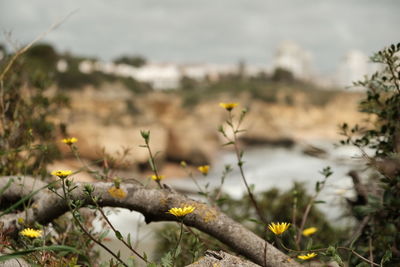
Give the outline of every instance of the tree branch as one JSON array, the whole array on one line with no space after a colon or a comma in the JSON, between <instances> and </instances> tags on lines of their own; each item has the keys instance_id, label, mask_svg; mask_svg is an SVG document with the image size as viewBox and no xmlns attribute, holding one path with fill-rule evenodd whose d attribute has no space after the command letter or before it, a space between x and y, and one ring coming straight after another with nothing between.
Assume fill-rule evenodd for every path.
<instances>
[{"instance_id":1,"label":"tree branch","mask_svg":"<svg viewBox=\"0 0 400 267\"><path fill-rule=\"evenodd\" d=\"M234 256L222 251L214 251L208 250L205 252L205 256L201 258L196 262L186 266L187 267L207 267L211 266L228 267L232 266L253 267L258 267L259 265L253 263L242 259L238 257Z\"/></svg>"},{"instance_id":2,"label":"tree branch","mask_svg":"<svg viewBox=\"0 0 400 267\"><path fill-rule=\"evenodd\" d=\"M114 183L92 183L95 189L93 195L100 197L99 206L118 207L136 211L144 215L146 223L161 221L177 221L176 217L166 213L170 208L191 205L197 207L195 211L185 217L184 224L198 229L214 237L250 260L260 265L264 265L264 256L266 259L266 266L300 266L299 264L277 249L272 245L268 243L267 251L265 256L265 241L220 211L201 202L190 199L170 189L150 189L137 184L121 184L121 189L127 192L127 197L121 200L111 196L107 190L112 187ZM65 201L49 190L45 188L34 197L32 206L23 211L17 213L4 215L0 220L5 229L18 230L17 221L19 217L26 218L26 223L38 222L45 225L68 211ZM11 201L20 198L46 184L39 181L33 182L33 178L26 177L21 181L15 180L3 193L0 197L0 201ZM71 192L71 199L80 199L85 207L93 202L84 192L84 183L76 183L77 188ZM0 189L5 187L11 177L0 178ZM58 193L62 195L61 188Z\"/></svg>"}]
</instances>

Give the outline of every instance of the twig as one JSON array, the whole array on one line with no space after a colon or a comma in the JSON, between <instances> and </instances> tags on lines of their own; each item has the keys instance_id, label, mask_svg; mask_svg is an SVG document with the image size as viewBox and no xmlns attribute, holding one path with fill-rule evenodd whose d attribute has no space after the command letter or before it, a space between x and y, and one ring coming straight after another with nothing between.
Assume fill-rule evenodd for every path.
<instances>
[{"instance_id":1,"label":"twig","mask_svg":"<svg viewBox=\"0 0 400 267\"><path fill-rule=\"evenodd\" d=\"M63 199L67 204L68 208L72 215L76 223L81 230L94 242L100 246L104 249L120 262L122 264L126 267L129 267L121 258L112 251L106 246L99 241L90 234L80 222L78 218L76 216L74 211L71 206L70 202L71 200L69 196L66 191L65 178L60 180L62 180L62 188L64 195L64 199Z\"/></svg>"},{"instance_id":2,"label":"twig","mask_svg":"<svg viewBox=\"0 0 400 267\"><path fill-rule=\"evenodd\" d=\"M339 247L336 249L341 249L349 251L358 257L366 262L371 264L371 266L380 266L380 265L372 261L371 261L368 259L359 254L353 249L345 247Z\"/></svg>"},{"instance_id":3,"label":"twig","mask_svg":"<svg viewBox=\"0 0 400 267\"><path fill-rule=\"evenodd\" d=\"M26 52L34 44L38 41L42 39L50 32L59 26L75 13L78 11L76 10L75 10L71 12L66 16L57 22L52 25L51 25L49 29L38 36L35 39L25 46L17 51L10 60L6 66L3 70L0 75L0 81L3 81L5 76L12 66L17 58Z\"/></svg>"},{"instance_id":4,"label":"twig","mask_svg":"<svg viewBox=\"0 0 400 267\"><path fill-rule=\"evenodd\" d=\"M373 257L372 244L372 240L370 236L369 239L369 258L371 262L371 267L373 266L373 261L374 261Z\"/></svg>"},{"instance_id":5,"label":"twig","mask_svg":"<svg viewBox=\"0 0 400 267\"><path fill-rule=\"evenodd\" d=\"M109 220L108 218L101 207L100 207L95 199L91 196L92 200L95 204L97 208L107 223L111 228L119 240L129 249L137 256L144 261L144 262L149 263L147 260L130 245L121 237L121 239L119 235L117 235L117 231L119 234L119 232L113 225Z\"/></svg>"},{"instance_id":6,"label":"twig","mask_svg":"<svg viewBox=\"0 0 400 267\"><path fill-rule=\"evenodd\" d=\"M345 246L352 246L352 244L358 237L362 231L365 226L366 226L370 219L370 216L366 216L359 225L356 230L348 241L346 241Z\"/></svg>"}]
</instances>

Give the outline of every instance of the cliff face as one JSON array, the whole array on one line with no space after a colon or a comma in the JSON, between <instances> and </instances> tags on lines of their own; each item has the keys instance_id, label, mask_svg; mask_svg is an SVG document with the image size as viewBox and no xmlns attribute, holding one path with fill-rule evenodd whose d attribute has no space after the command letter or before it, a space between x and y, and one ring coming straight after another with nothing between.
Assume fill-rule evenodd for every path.
<instances>
[{"instance_id":1,"label":"cliff face","mask_svg":"<svg viewBox=\"0 0 400 267\"><path fill-rule=\"evenodd\" d=\"M99 88L87 87L81 91L71 91L69 95L71 99L71 108L62 111L62 115L56 119L68 125L68 135L79 138L79 149L83 158L92 159L102 158L102 152L112 155L121 154L124 148L131 148L130 152L126 158L133 165L147 164L148 156L146 149L138 147L144 143L140 135L140 130L151 130L151 146L154 152L161 151L157 158L161 162L168 160L178 162L182 160L198 165L210 162L223 142L217 131L218 126L224 122L227 112L218 106L219 102L233 99L221 97L210 101L204 101L195 106L188 108L182 107L182 99L174 93L168 93L156 92L144 95L135 95L118 84L106 84ZM322 106L309 105L305 95L299 94L293 96L294 101L289 105L281 102L269 103L252 99L244 94L233 101L240 102L240 107L234 110L238 115L240 108L247 107L249 111L243 127L248 130L241 136L243 142L250 144L274 143L284 140L332 139L338 140L338 125L344 122L353 123L361 120L361 114L357 112L357 104L360 98L359 94L343 92L337 95L326 104ZM65 150L65 146L60 147Z\"/></svg>"},{"instance_id":2,"label":"cliff face","mask_svg":"<svg viewBox=\"0 0 400 267\"><path fill-rule=\"evenodd\" d=\"M251 104L251 112L248 117L247 122L245 126L248 130L245 137L249 139L260 139L271 140L283 138L293 139L297 141L316 139L323 139L336 140L340 137L338 133L338 125L344 122L351 124L361 121L362 115L357 110L357 106L360 99L360 95L347 93L343 93L334 97L325 106L316 106L297 104L291 106L279 104L269 104L259 101L253 101Z\"/></svg>"}]
</instances>

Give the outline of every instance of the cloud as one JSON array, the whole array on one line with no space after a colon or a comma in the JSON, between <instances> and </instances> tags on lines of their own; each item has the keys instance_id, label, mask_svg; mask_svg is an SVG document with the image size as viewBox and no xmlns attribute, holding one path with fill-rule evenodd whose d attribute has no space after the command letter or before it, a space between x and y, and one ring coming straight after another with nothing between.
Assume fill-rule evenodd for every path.
<instances>
[{"instance_id":1,"label":"cloud","mask_svg":"<svg viewBox=\"0 0 400 267\"><path fill-rule=\"evenodd\" d=\"M46 38L62 50L68 49L75 53L93 55L106 59L110 59L120 54L142 54L151 60L174 61L193 61L236 62L241 58L250 63L266 63L272 59L275 49L282 40L291 39L314 53L318 68L325 70L334 69L333 64L350 49L359 48L368 54L391 41L398 33L396 28L400 21L398 13L400 2L395 0L377 1L298 0L294 1L285 0L277 1L255 0L218 0L170 0L166 1L152 0L89 0L85 1L71 0L66 1L54 0L1 0L0 5L0 25L7 30L13 30L14 38L27 43L53 23L75 9L80 9L60 27Z\"/></svg>"}]
</instances>

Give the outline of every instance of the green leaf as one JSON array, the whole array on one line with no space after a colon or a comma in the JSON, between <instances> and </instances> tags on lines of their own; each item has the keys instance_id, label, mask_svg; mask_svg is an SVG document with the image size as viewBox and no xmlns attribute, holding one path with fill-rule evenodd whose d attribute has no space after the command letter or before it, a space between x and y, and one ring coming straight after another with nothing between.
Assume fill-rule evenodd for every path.
<instances>
[{"instance_id":1,"label":"green leaf","mask_svg":"<svg viewBox=\"0 0 400 267\"><path fill-rule=\"evenodd\" d=\"M390 261L392 257L392 253L391 250L386 250L384 256L382 257L381 264L383 267L383 263L388 262Z\"/></svg>"},{"instance_id":2,"label":"green leaf","mask_svg":"<svg viewBox=\"0 0 400 267\"><path fill-rule=\"evenodd\" d=\"M20 205L35 195L42 190L57 183L60 180L57 180L36 190L25 196L15 203L3 211L0 215L0 217L14 210L15 209Z\"/></svg>"},{"instance_id":3,"label":"green leaf","mask_svg":"<svg viewBox=\"0 0 400 267\"><path fill-rule=\"evenodd\" d=\"M228 200L228 199L224 197L221 197L216 201L218 205L222 205L224 202Z\"/></svg>"},{"instance_id":4,"label":"green leaf","mask_svg":"<svg viewBox=\"0 0 400 267\"><path fill-rule=\"evenodd\" d=\"M171 253L169 252L165 254L161 259L161 266L164 267L172 267L173 265L173 258Z\"/></svg>"},{"instance_id":5,"label":"green leaf","mask_svg":"<svg viewBox=\"0 0 400 267\"><path fill-rule=\"evenodd\" d=\"M13 180L15 179L11 178L4 187L0 189L0 197L5 191L6 190L11 186L11 184L15 181Z\"/></svg>"},{"instance_id":6,"label":"green leaf","mask_svg":"<svg viewBox=\"0 0 400 267\"><path fill-rule=\"evenodd\" d=\"M331 256L336 254L336 248L334 246L330 245L326 250L325 254L328 256Z\"/></svg>"},{"instance_id":7,"label":"green leaf","mask_svg":"<svg viewBox=\"0 0 400 267\"><path fill-rule=\"evenodd\" d=\"M306 250L311 250L313 245L313 240L310 238L307 243L306 248Z\"/></svg>"},{"instance_id":8,"label":"green leaf","mask_svg":"<svg viewBox=\"0 0 400 267\"><path fill-rule=\"evenodd\" d=\"M318 180L315 185L315 191L318 192L320 191L320 183Z\"/></svg>"},{"instance_id":9,"label":"green leaf","mask_svg":"<svg viewBox=\"0 0 400 267\"><path fill-rule=\"evenodd\" d=\"M148 161L150 166L150 167L153 172L155 171L155 167L151 158L150 157Z\"/></svg>"},{"instance_id":10,"label":"green leaf","mask_svg":"<svg viewBox=\"0 0 400 267\"><path fill-rule=\"evenodd\" d=\"M234 144L236 144L232 141L225 143L221 146L226 146Z\"/></svg>"},{"instance_id":11,"label":"green leaf","mask_svg":"<svg viewBox=\"0 0 400 267\"><path fill-rule=\"evenodd\" d=\"M131 235L132 234L128 233L127 238L127 242L130 248L131 246L132 248L131 239Z\"/></svg>"},{"instance_id":12,"label":"green leaf","mask_svg":"<svg viewBox=\"0 0 400 267\"><path fill-rule=\"evenodd\" d=\"M181 246L179 245L176 250L175 255L177 257L180 255L182 250L181 251Z\"/></svg>"},{"instance_id":13,"label":"green leaf","mask_svg":"<svg viewBox=\"0 0 400 267\"><path fill-rule=\"evenodd\" d=\"M369 206L355 206L354 208L354 212L359 215L364 216L366 216L376 211L377 210Z\"/></svg>"},{"instance_id":14,"label":"green leaf","mask_svg":"<svg viewBox=\"0 0 400 267\"><path fill-rule=\"evenodd\" d=\"M208 193L199 191L197 193L202 196L203 196L207 197L208 195Z\"/></svg>"},{"instance_id":15,"label":"green leaf","mask_svg":"<svg viewBox=\"0 0 400 267\"><path fill-rule=\"evenodd\" d=\"M110 230L107 230L103 231L99 237L99 240L102 240L108 235L109 231Z\"/></svg>"},{"instance_id":16,"label":"green leaf","mask_svg":"<svg viewBox=\"0 0 400 267\"><path fill-rule=\"evenodd\" d=\"M115 232L116 237L120 240L124 239L123 238L122 234L117 230Z\"/></svg>"},{"instance_id":17,"label":"green leaf","mask_svg":"<svg viewBox=\"0 0 400 267\"><path fill-rule=\"evenodd\" d=\"M264 225L264 223L256 219L252 218L248 219L247 220L255 223L260 225Z\"/></svg>"},{"instance_id":18,"label":"green leaf","mask_svg":"<svg viewBox=\"0 0 400 267\"><path fill-rule=\"evenodd\" d=\"M332 256L332 260L333 260L338 263L339 266L343 267L344 265L344 263L341 258L338 254L334 254L336 255Z\"/></svg>"},{"instance_id":19,"label":"green leaf","mask_svg":"<svg viewBox=\"0 0 400 267\"><path fill-rule=\"evenodd\" d=\"M254 184L250 184L249 187L250 192L254 192L255 188L256 185Z\"/></svg>"},{"instance_id":20,"label":"green leaf","mask_svg":"<svg viewBox=\"0 0 400 267\"><path fill-rule=\"evenodd\" d=\"M18 258L25 255L38 251L66 251L71 253L80 254L83 258L84 256L85 261L89 262L87 257L79 252L76 248L71 247L63 245L53 245L55 246L50 246L38 247L31 249L19 251L5 255L1 255L0 258L0 262L6 261L11 259Z\"/></svg>"}]
</instances>

